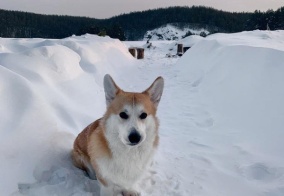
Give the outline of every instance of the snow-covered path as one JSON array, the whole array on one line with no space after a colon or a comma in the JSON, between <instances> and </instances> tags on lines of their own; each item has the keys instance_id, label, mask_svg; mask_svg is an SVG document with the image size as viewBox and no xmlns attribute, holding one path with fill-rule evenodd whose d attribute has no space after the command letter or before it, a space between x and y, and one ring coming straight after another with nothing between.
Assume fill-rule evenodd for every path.
<instances>
[{"instance_id":1,"label":"snow-covered path","mask_svg":"<svg viewBox=\"0 0 284 196\"><path fill-rule=\"evenodd\" d=\"M125 46L142 46L146 42L126 42L125 45L117 40L88 35L80 37L72 37L61 40L25 39L0 39L0 113L1 117L0 122L0 195L98 195L98 187L96 181L91 180L81 171L73 166L70 159L70 151L75 137L86 125L101 116L105 110L102 80L105 73L110 73L119 86L128 91L141 91L150 85L157 76L163 76L165 80L165 89L158 111L160 122L160 145L151 169L140 186L144 195L164 196L280 196L284 195L284 134L283 130L284 126L284 77L284 31L273 32L256 31L234 34L217 34L204 39L194 37L188 38L185 42L197 42L182 58L167 58L166 53L175 53L175 42L153 42L154 48L145 50L145 59L138 61L131 57Z\"/></svg>"},{"instance_id":2,"label":"snow-covered path","mask_svg":"<svg viewBox=\"0 0 284 196\"><path fill-rule=\"evenodd\" d=\"M154 168L159 175L151 177L157 187L162 187L166 184L164 188L152 191L150 195L194 195L247 195L251 196L256 195L279 196L284 194L284 164L283 153L284 145L281 141L284 137L284 106L281 100L284 98L284 92L280 81L284 73L283 61L284 57L284 36L279 32L256 32L246 32L239 34L212 36L201 42L182 57L180 61L176 58L166 58L165 54L174 46L168 42L168 46L161 42L153 42L154 50L148 50L146 54L145 65L142 72L143 76L147 78L158 73L165 77L166 87L162 103L159 109L159 115L162 121L160 133L162 137L157 161Z\"/></svg>"}]
</instances>

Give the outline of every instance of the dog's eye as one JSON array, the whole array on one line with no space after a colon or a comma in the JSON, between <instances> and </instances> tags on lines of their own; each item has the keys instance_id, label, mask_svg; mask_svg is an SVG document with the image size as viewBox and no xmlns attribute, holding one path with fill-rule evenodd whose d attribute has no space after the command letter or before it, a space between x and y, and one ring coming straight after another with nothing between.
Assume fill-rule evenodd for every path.
<instances>
[{"instance_id":1,"label":"dog's eye","mask_svg":"<svg viewBox=\"0 0 284 196\"><path fill-rule=\"evenodd\" d=\"M147 113L143 112L139 117L141 118L139 119L146 119L147 117Z\"/></svg>"},{"instance_id":2,"label":"dog's eye","mask_svg":"<svg viewBox=\"0 0 284 196\"><path fill-rule=\"evenodd\" d=\"M123 119L128 119L129 116L124 112L122 112L118 115Z\"/></svg>"}]
</instances>

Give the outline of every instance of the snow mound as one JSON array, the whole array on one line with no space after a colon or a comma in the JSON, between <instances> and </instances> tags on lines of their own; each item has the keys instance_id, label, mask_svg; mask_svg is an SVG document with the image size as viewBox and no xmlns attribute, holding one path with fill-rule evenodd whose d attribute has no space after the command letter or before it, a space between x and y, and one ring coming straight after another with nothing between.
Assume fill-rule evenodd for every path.
<instances>
[{"instance_id":1,"label":"snow mound","mask_svg":"<svg viewBox=\"0 0 284 196\"><path fill-rule=\"evenodd\" d=\"M246 31L238 33L230 34L219 33L208 36L207 39L219 41L217 42L224 45L243 45L255 47L260 47L273 49L282 50L283 52L283 48L284 40L283 31L279 30L280 31L264 31L257 30L253 31Z\"/></svg>"},{"instance_id":2,"label":"snow mound","mask_svg":"<svg viewBox=\"0 0 284 196\"><path fill-rule=\"evenodd\" d=\"M200 41L204 39L204 38L198 35L192 35L187 37L186 37L178 41L178 43L183 44L183 47L191 47Z\"/></svg>"},{"instance_id":3,"label":"snow mound","mask_svg":"<svg viewBox=\"0 0 284 196\"><path fill-rule=\"evenodd\" d=\"M72 165L70 158L70 153L75 136L88 124L103 114L105 110L102 82L103 77L107 72L115 77L119 77L121 73L136 70L134 58L129 53L124 44L117 40L90 35L79 37L72 37L60 40L30 39L0 39L1 50L0 55L0 117L0 141L1 145L0 154L0 159L2 163L0 167L1 177L0 195L20 194L29 195L81 195L87 191L94 192L98 191L97 185L86 177L83 173ZM74 190L69 188L75 186Z\"/></svg>"},{"instance_id":4,"label":"snow mound","mask_svg":"<svg viewBox=\"0 0 284 196\"><path fill-rule=\"evenodd\" d=\"M272 32L254 31L256 32L244 32L236 34L226 34L212 35L196 44L178 61L177 66L180 73L176 82L182 85L180 88L190 93L185 93L188 97L191 107L185 110L183 115L192 120L196 130L184 127L193 138L191 152L198 155L198 159L205 163L201 165L195 165L196 155L188 159L201 172L207 177L194 181L204 188L201 195L210 195L217 190L222 190L222 195L283 195L284 169L284 160L283 155L284 143L280 141L284 138L284 106L282 102L284 98L283 80L284 68L283 64L284 58L284 45L278 44L283 42L284 31ZM195 141L204 141L200 144L195 145ZM185 103L181 103L176 107L181 107ZM180 93L175 97L182 97ZM198 113L194 107L198 106ZM205 133L196 133L198 130Z\"/></svg>"}]
</instances>

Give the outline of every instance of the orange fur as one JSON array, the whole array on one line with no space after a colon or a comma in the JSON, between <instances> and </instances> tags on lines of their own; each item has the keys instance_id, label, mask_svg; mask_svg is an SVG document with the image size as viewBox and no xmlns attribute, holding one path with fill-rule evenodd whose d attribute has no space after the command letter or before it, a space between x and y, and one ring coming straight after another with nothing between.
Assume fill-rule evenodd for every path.
<instances>
[{"instance_id":1,"label":"orange fur","mask_svg":"<svg viewBox=\"0 0 284 196\"><path fill-rule=\"evenodd\" d=\"M102 184L106 186L107 184L103 178L101 178L101 176L98 171L95 159L103 156L107 156L110 157L111 155L110 150L108 147L107 141L104 135L103 131L104 131L100 125L100 123L101 119L98 119L85 128L77 137L74 143L72 154L73 161L75 166L83 170L87 171L87 167L83 161L82 162L82 157L91 164L96 173L98 179ZM90 154L94 155L96 157L90 157ZM95 150L95 152L91 151Z\"/></svg>"}]
</instances>

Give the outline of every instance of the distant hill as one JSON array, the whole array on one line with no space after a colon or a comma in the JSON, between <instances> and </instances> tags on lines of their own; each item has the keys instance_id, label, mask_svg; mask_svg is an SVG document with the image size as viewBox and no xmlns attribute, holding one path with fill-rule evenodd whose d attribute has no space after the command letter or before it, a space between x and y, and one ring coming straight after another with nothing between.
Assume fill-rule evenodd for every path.
<instances>
[{"instance_id":1,"label":"distant hill","mask_svg":"<svg viewBox=\"0 0 284 196\"><path fill-rule=\"evenodd\" d=\"M211 32L236 32L243 31L245 28L246 21L251 17L252 13L232 13L218 10L211 8L200 6L194 6L192 7L173 7L156 9L139 12L135 12L127 14L120 15L109 19L105 22L112 23L119 23L126 32L126 37L131 40L142 39L147 31L157 28L170 23L177 23L182 24L181 29L184 24L194 24L200 27L210 26L216 28Z\"/></svg>"},{"instance_id":2,"label":"distant hill","mask_svg":"<svg viewBox=\"0 0 284 196\"><path fill-rule=\"evenodd\" d=\"M171 24L167 24L155 29L147 31L145 35L144 36L143 40L149 40L153 41L160 40L179 40L187 36L192 35L197 35L206 36L212 32L213 32L215 28L207 25L205 26L199 26L195 24L187 24L173 23L169 23Z\"/></svg>"},{"instance_id":3,"label":"distant hill","mask_svg":"<svg viewBox=\"0 0 284 196\"><path fill-rule=\"evenodd\" d=\"M266 12L255 11L254 13L238 13L227 12L206 7L198 6L191 7L173 7L156 9L119 15L108 19L99 19L84 17L63 16L53 15L46 15L15 11L0 10L0 37L13 37L32 38L36 37L45 38L62 38L70 36L74 34L79 35L87 33L106 35L123 40L142 40L147 31L155 29L168 24L180 24L182 29L186 25L190 25L194 28L207 29L210 33L221 32L237 32L247 30L259 29L263 30L268 28L272 30L279 29L284 29L284 7L280 8L276 11L270 10Z\"/></svg>"}]
</instances>

